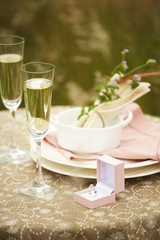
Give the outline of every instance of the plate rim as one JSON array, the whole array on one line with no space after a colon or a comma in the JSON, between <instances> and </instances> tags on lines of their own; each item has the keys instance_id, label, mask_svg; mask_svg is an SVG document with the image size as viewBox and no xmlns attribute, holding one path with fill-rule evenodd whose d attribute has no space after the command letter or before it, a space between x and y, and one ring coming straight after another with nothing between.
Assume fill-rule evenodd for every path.
<instances>
[{"instance_id":1,"label":"plate rim","mask_svg":"<svg viewBox=\"0 0 160 240\"><path fill-rule=\"evenodd\" d=\"M48 170L56 173L65 175L73 177L77 177L89 179L96 179L97 177L96 173L96 169L88 169L91 172L95 171L94 175L88 174L86 174L86 169L82 168L84 172L85 169L85 173L83 174L79 174L78 175L77 170L79 171L82 169L80 168L68 166L61 164L56 163L46 159L42 158L42 167ZM157 162L157 165L159 165L159 168L156 167L158 166L153 165L145 166L145 167L129 169L130 172L134 171L134 173L127 173L128 169L125 169L125 179L127 179L141 177L152 175L160 172L160 162ZM71 171L68 172L64 171L57 171L54 166L56 165L59 165L60 167L64 166L68 168L72 168ZM141 173L136 173L136 169L138 172L141 168L144 169L145 169L145 172L142 171ZM54 165L53 168L51 170L51 167L47 166L47 162L48 162L52 165ZM74 173L73 169L76 169L76 172ZM149 168L149 171L146 170L148 170Z\"/></svg>"},{"instance_id":2,"label":"plate rim","mask_svg":"<svg viewBox=\"0 0 160 240\"><path fill-rule=\"evenodd\" d=\"M53 146L49 143L47 141L43 140L42 142L41 157L49 161L55 162L56 163L65 165L73 167L85 168L96 169L96 160L91 160L83 159L85 160L80 159L72 160L67 159L57 148ZM147 160L131 160L119 159L124 162L124 167L125 169L129 169L143 167L155 164L157 164L159 161L149 159ZM62 158L61 160L57 160L57 158L52 155L50 158L46 157L45 151L48 149L46 149L44 152L44 147L48 147L49 148L53 151L53 150L56 151L60 158ZM33 147L34 143L33 139L31 139L30 144L30 150L35 152ZM126 163L130 161L131 163Z\"/></svg>"}]
</instances>

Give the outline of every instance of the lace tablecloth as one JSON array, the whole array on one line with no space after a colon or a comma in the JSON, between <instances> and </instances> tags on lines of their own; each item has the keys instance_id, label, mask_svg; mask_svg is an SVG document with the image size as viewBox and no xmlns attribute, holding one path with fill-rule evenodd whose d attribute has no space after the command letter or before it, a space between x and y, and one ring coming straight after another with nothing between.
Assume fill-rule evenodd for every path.
<instances>
[{"instance_id":1,"label":"lace tablecloth","mask_svg":"<svg viewBox=\"0 0 160 240\"><path fill-rule=\"evenodd\" d=\"M32 180L35 175L35 163L31 161L22 165L14 165L0 164L0 240L63 240L103 240L119 240L128 239L145 240L149 239L156 240L160 240L160 173L149 176L131 179L127 179L125 183L126 187L125 191L117 194L117 198L115 203L96 209L90 210L74 202L73 197L74 192L87 187L90 183L95 183L95 180L91 180L67 176L52 172L43 169L44 178L46 182L59 190L59 192L53 200L47 201L27 198L19 195L18 190L21 185ZM24 109L19 109L17 113L16 137L19 145L23 148L29 148L29 134L26 128L25 117L25 113ZM8 145L10 133L10 114L6 111L0 111L0 125L1 131L0 146ZM62 107L53 107L52 112L56 113L64 108Z\"/></svg>"}]
</instances>

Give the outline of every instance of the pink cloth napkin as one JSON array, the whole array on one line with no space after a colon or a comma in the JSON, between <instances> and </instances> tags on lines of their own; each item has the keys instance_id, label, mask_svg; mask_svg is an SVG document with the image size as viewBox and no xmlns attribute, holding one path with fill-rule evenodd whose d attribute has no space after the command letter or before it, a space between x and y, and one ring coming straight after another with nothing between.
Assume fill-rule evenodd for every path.
<instances>
[{"instance_id":1,"label":"pink cloth napkin","mask_svg":"<svg viewBox=\"0 0 160 240\"><path fill-rule=\"evenodd\" d=\"M56 137L56 133L55 131L47 133L45 140L51 144L55 147L67 158L71 160L72 159L92 160L97 158L98 155L102 155L107 154L111 156L119 159L134 160L146 160L150 159L155 160L160 160L160 124L157 124L150 121L145 117L141 109L138 104L132 103L124 109L124 113L129 110L133 112L133 118L131 122L127 126L123 128L122 132L120 145L117 148L94 154L82 155L78 155L64 149L63 149L58 145Z\"/></svg>"}]
</instances>

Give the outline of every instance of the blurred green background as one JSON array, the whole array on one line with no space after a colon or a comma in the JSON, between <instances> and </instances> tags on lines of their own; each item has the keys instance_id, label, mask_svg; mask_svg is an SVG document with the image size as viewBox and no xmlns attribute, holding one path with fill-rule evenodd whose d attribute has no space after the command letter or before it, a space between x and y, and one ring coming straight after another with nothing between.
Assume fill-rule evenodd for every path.
<instances>
[{"instance_id":1,"label":"blurred green background","mask_svg":"<svg viewBox=\"0 0 160 240\"><path fill-rule=\"evenodd\" d=\"M33 61L45 61L53 63L56 67L55 82L53 93L53 105L86 105L90 103L91 97L95 94L93 90L95 83L101 79L101 75L110 74L111 70L121 61L121 51L126 48L130 50L127 61L130 69L145 62L150 58L157 59L157 64L151 69L143 69L146 71L160 71L160 0L132 0L128 1L124 0L59 0L5 0L0 2L0 34L13 34L22 36L26 39L25 46L25 53L24 62ZM151 83L151 92L143 97L138 102L145 113L160 116L160 76L144 79ZM2 102L0 102L0 109L4 109ZM23 101L21 107L25 106Z\"/></svg>"}]
</instances>

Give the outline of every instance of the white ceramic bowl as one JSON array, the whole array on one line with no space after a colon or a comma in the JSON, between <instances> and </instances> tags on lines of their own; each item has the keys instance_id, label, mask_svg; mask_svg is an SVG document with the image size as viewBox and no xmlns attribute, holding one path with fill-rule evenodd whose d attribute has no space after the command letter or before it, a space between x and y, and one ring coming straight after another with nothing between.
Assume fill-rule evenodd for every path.
<instances>
[{"instance_id":1,"label":"white ceramic bowl","mask_svg":"<svg viewBox=\"0 0 160 240\"><path fill-rule=\"evenodd\" d=\"M80 114L81 108L70 108L72 109L62 111L54 117L54 123L57 129L57 139L58 143L62 148L66 149L75 153L84 154L101 152L107 150L112 149L116 147L120 144L120 140L122 128L128 124L132 119L133 115L130 111L122 115L120 115L113 120L111 124L104 128L82 128L71 126L76 121L79 114ZM124 117L126 117L125 119L124 121Z\"/></svg>"}]
</instances>

